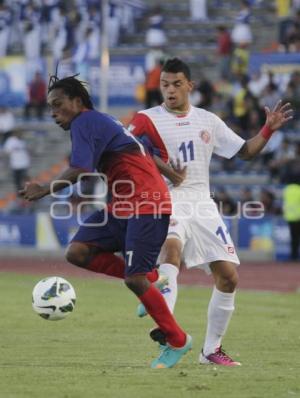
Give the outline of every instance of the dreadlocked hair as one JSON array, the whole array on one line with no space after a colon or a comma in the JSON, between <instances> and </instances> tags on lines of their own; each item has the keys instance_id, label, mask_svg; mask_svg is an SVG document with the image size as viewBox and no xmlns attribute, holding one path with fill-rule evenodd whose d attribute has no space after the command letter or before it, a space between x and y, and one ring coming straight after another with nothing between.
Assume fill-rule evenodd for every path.
<instances>
[{"instance_id":1,"label":"dreadlocked hair","mask_svg":"<svg viewBox=\"0 0 300 398\"><path fill-rule=\"evenodd\" d=\"M191 79L191 72L189 66L180 59L178 58L172 58L167 60L166 60L162 67L162 71L169 73L178 73L182 72L189 82Z\"/></svg>"},{"instance_id":2,"label":"dreadlocked hair","mask_svg":"<svg viewBox=\"0 0 300 398\"><path fill-rule=\"evenodd\" d=\"M50 76L48 86L48 94L55 89L61 89L68 97L72 99L76 97L81 98L83 105L88 109L94 109L90 96L85 86L88 84L75 78L80 75L78 74L74 75L60 79L58 78L57 74Z\"/></svg>"}]
</instances>

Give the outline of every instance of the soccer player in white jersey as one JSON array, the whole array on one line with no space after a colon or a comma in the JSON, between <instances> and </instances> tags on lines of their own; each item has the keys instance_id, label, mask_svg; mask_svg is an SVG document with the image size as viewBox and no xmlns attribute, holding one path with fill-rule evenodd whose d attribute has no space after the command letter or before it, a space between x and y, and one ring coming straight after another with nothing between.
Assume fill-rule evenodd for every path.
<instances>
[{"instance_id":1,"label":"soccer player in white jersey","mask_svg":"<svg viewBox=\"0 0 300 398\"><path fill-rule=\"evenodd\" d=\"M163 66L160 79L160 86L164 102L159 106L138 112L131 122L130 131L143 140L161 160L156 162L161 171L169 180L173 209L173 213L167 237L160 254L160 271L169 277L169 285L164 291L164 298L173 313L177 295L177 277L181 264L185 263L187 268L199 267L212 274L215 283L208 308L208 319L205 340L198 361L203 364L210 363L228 366L241 365L233 360L222 350L221 342L230 321L234 308L235 294L238 278L236 267L239 263L235 248L224 223L210 194L209 179L209 164L213 153L229 159L236 155L245 160L250 160L262 150L275 131L293 117L290 104L282 105L280 101L273 110L265 108L266 118L265 124L256 136L246 141L236 134L217 116L205 110L192 106L189 101L189 94L193 88L189 67L177 57L167 61ZM163 343L164 337L159 329L155 329L150 334L153 339ZM141 304L138 309L140 317L146 314Z\"/></svg>"}]
</instances>

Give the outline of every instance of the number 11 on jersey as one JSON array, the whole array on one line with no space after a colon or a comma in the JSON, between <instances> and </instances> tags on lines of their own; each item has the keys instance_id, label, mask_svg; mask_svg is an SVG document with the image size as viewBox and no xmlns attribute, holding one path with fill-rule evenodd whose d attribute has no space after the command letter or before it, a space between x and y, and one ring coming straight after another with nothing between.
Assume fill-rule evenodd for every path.
<instances>
[{"instance_id":1,"label":"number 11 on jersey","mask_svg":"<svg viewBox=\"0 0 300 398\"><path fill-rule=\"evenodd\" d=\"M182 152L183 157L183 161L186 162L194 160L194 145L192 140L187 143L186 142L182 142L179 147L179 152Z\"/></svg>"}]
</instances>

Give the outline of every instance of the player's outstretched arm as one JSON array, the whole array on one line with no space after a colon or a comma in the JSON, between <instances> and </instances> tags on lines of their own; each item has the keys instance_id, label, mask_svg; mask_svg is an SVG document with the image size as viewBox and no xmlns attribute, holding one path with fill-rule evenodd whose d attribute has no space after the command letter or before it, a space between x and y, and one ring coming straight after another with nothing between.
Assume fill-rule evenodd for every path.
<instances>
[{"instance_id":1,"label":"player's outstretched arm","mask_svg":"<svg viewBox=\"0 0 300 398\"><path fill-rule=\"evenodd\" d=\"M29 201L34 201L42 198L52 193L60 190L70 185L70 183L73 184L77 181L79 176L84 172L82 169L74 168L70 167L54 179L46 184L41 184L34 182L30 182L26 183L23 189L18 192L20 196Z\"/></svg>"},{"instance_id":2,"label":"player's outstretched arm","mask_svg":"<svg viewBox=\"0 0 300 398\"><path fill-rule=\"evenodd\" d=\"M238 153L239 157L245 160L249 160L253 159L256 155L260 153L271 137L274 132L279 129L290 120L293 118L293 111L290 103L282 104L282 101L280 100L271 111L268 107L265 107L266 120L265 124L256 136L246 141L242 148Z\"/></svg>"},{"instance_id":3,"label":"player's outstretched arm","mask_svg":"<svg viewBox=\"0 0 300 398\"><path fill-rule=\"evenodd\" d=\"M158 156L154 155L153 159L159 170L162 175L163 175L170 180L175 187L180 185L184 180L186 177L187 170L187 166L181 167L179 160L178 159L176 164L171 159L170 164L170 165L166 163L160 158Z\"/></svg>"}]
</instances>

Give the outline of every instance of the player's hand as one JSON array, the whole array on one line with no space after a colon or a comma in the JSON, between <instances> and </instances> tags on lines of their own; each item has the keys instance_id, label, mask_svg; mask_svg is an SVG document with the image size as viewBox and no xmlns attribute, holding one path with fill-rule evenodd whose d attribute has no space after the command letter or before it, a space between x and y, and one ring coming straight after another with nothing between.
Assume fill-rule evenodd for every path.
<instances>
[{"instance_id":1,"label":"player's hand","mask_svg":"<svg viewBox=\"0 0 300 398\"><path fill-rule=\"evenodd\" d=\"M266 118L266 122L265 124L273 131L277 130L281 127L287 122L293 118L293 110L290 103L285 103L283 106L281 99L275 106L271 111L268 107L265 107Z\"/></svg>"},{"instance_id":2,"label":"player's hand","mask_svg":"<svg viewBox=\"0 0 300 398\"><path fill-rule=\"evenodd\" d=\"M176 163L172 158L170 161L170 164L174 172L174 174L172 174L171 181L175 187L179 186L185 179L187 174L187 166L182 167L179 159L176 160Z\"/></svg>"},{"instance_id":3,"label":"player's hand","mask_svg":"<svg viewBox=\"0 0 300 398\"><path fill-rule=\"evenodd\" d=\"M37 200L47 195L48 192L45 187L37 183L31 182L27 182L24 187L23 189L18 192L19 196L20 196L29 201L32 201Z\"/></svg>"}]
</instances>

